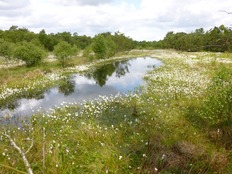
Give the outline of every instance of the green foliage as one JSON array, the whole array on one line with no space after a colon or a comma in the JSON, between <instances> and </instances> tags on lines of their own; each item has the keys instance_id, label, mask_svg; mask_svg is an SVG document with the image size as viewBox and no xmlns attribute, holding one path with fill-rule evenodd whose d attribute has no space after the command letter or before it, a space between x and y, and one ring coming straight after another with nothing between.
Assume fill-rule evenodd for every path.
<instances>
[{"instance_id":1,"label":"green foliage","mask_svg":"<svg viewBox=\"0 0 232 174\"><path fill-rule=\"evenodd\" d=\"M92 41L92 38L88 36L84 35L85 36L79 36L75 33L74 32L73 38L73 42L78 48L83 49L84 49L90 45L91 45Z\"/></svg>"},{"instance_id":2,"label":"green foliage","mask_svg":"<svg viewBox=\"0 0 232 174\"><path fill-rule=\"evenodd\" d=\"M116 53L126 51L128 51L134 48L135 48L135 43L131 38L127 37L122 33L118 32L115 33L113 38L116 45L116 51L115 51Z\"/></svg>"},{"instance_id":3,"label":"green foliage","mask_svg":"<svg viewBox=\"0 0 232 174\"><path fill-rule=\"evenodd\" d=\"M40 47L32 43L26 42L22 42L21 44L16 46L14 53L14 57L15 57L23 61L25 61L27 66L34 66L39 64L42 60L42 58L44 58L46 54L46 52Z\"/></svg>"},{"instance_id":4,"label":"green foliage","mask_svg":"<svg viewBox=\"0 0 232 174\"><path fill-rule=\"evenodd\" d=\"M64 41L70 44L72 44L72 34L69 32L63 32L61 33L57 33L56 36L57 37L59 41Z\"/></svg>"},{"instance_id":5,"label":"green foliage","mask_svg":"<svg viewBox=\"0 0 232 174\"><path fill-rule=\"evenodd\" d=\"M92 45L90 45L84 49L83 53L83 57L87 58L89 61L93 61L94 59L94 52L92 50Z\"/></svg>"},{"instance_id":6,"label":"green foliage","mask_svg":"<svg viewBox=\"0 0 232 174\"><path fill-rule=\"evenodd\" d=\"M219 68L219 69L208 88L206 98L204 102L203 113L202 112L203 117L209 125L213 126L218 125L231 125L232 123L232 70L224 67L225 66L223 66Z\"/></svg>"},{"instance_id":7,"label":"green foliage","mask_svg":"<svg viewBox=\"0 0 232 174\"><path fill-rule=\"evenodd\" d=\"M206 50L208 51L221 52L228 51L229 44L230 46L232 42L232 33L231 29L227 28L223 25L219 26L221 27L215 27L207 32L206 35Z\"/></svg>"},{"instance_id":8,"label":"green foliage","mask_svg":"<svg viewBox=\"0 0 232 174\"><path fill-rule=\"evenodd\" d=\"M107 32L106 33L102 33L98 35L95 36L93 40L92 49L95 54L95 57L98 59L108 58L113 56L117 53L119 52L128 51L134 48L134 41L131 39L125 36L124 35L124 34L118 32L113 35L111 33Z\"/></svg>"},{"instance_id":9,"label":"green foliage","mask_svg":"<svg viewBox=\"0 0 232 174\"><path fill-rule=\"evenodd\" d=\"M2 56L9 59L10 58L12 57L14 44L6 41L4 39L0 39L0 56Z\"/></svg>"},{"instance_id":10,"label":"green foliage","mask_svg":"<svg viewBox=\"0 0 232 174\"><path fill-rule=\"evenodd\" d=\"M50 34L46 34L45 30L41 30L38 35L38 39L40 43L41 44L45 47L44 48L48 50L49 51L53 51L54 47L58 42L58 41L54 36Z\"/></svg>"},{"instance_id":11,"label":"green foliage","mask_svg":"<svg viewBox=\"0 0 232 174\"><path fill-rule=\"evenodd\" d=\"M199 51L203 50L204 46L204 31L201 27L201 29L197 29L196 31L189 34L182 32L175 33L173 32L168 32L163 40L161 41L164 48L169 48L184 51Z\"/></svg>"},{"instance_id":12,"label":"green foliage","mask_svg":"<svg viewBox=\"0 0 232 174\"><path fill-rule=\"evenodd\" d=\"M101 35L96 35L98 36L95 36L92 47L93 51L94 52L97 59L101 59L106 58L107 52L107 46L105 42L105 38Z\"/></svg>"},{"instance_id":13,"label":"green foliage","mask_svg":"<svg viewBox=\"0 0 232 174\"><path fill-rule=\"evenodd\" d=\"M87 36L78 36L76 32L73 35L69 32L56 33L56 34L53 33L47 34L44 29L42 30L37 34L28 30L29 29L24 28L20 28L17 26L13 26L6 30L4 31L0 30L0 38L1 38L8 42L13 43L19 43L25 41L25 42L29 42L37 40L37 44L38 42L40 46L41 44L45 49L49 51L53 51L55 45L62 41L68 42L69 44L77 46L79 48L84 49L92 43L92 38Z\"/></svg>"},{"instance_id":14,"label":"green foliage","mask_svg":"<svg viewBox=\"0 0 232 174\"><path fill-rule=\"evenodd\" d=\"M25 41L28 42L32 41L33 39L37 39L37 37L35 33L29 31L28 29L24 28L18 28L17 26L13 26L8 30L6 30L2 36L2 38L9 42L17 43Z\"/></svg>"},{"instance_id":15,"label":"green foliage","mask_svg":"<svg viewBox=\"0 0 232 174\"><path fill-rule=\"evenodd\" d=\"M116 49L116 45L111 36L107 37L106 37L105 41L106 49L106 57L109 58L115 55Z\"/></svg>"},{"instance_id":16,"label":"green foliage","mask_svg":"<svg viewBox=\"0 0 232 174\"><path fill-rule=\"evenodd\" d=\"M60 83L58 89L60 94L61 93L62 93L66 96L67 96L71 94L75 91L75 82L71 80L67 77L67 78L62 79Z\"/></svg>"},{"instance_id":17,"label":"green foliage","mask_svg":"<svg viewBox=\"0 0 232 174\"><path fill-rule=\"evenodd\" d=\"M229 51L229 53L232 49L232 29L224 26L224 25L219 26L221 27L215 27L206 32L205 32L203 28L196 29L195 31L187 34L188 33L180 32L175 33L172 31L168 32L164 38L164 39L159 41L155 44L153 48L163 48L174 49L184 51L205 51L222 52ZM138 43L139 46L142 43Z\"/></svg>"},{"instance_id":18,"label":"green foliage","mask_svg":"<svg viewBox=\"0 0 232 174\"><path fill-rule=\"evenodd\" d=\"M55 56L56 56L63 67L66 66L69 58L77 53L77 48L68 43L64 41L62 41L58 43L54 48L54 52Z\"/></svg>"},{"instance_id":19,"label":"green foliage","mask_svg":"<svg viewBox=\"0 0 232 174\"><path fill-rule=\"evenodd\" d=\"M53 34L54 33L46 34L45 30L41 30L38 34L32 32L25 28L20 28L17 26L13 26L9 29L5 31L0 31L0 38L1 38L8 42L15 43L24 42L22 41L30 42L36 39L42 45L43 45L45 49L49 51L53 51L55 45L62 41L64 41L81 49L85 49L94 43L93 46L92 51L96 52L96 58L106 58L110 57L116 53L127 51L135 48L144 49L152 49L157 48L174 49L184 51L203 51L226 52L224 51L232 52L232 29L223 25L213 28L206 32L202 27L190 33L179 32L175 33L171 31L167 33L163 40L157 41L135 41L132 39L119 32L112 34L109 32L102 33L97 35L93 38L86 36L79 36L76 32L73 34L69 32L64 32ZM100 35L104 38L101 42L101 38L99 41L98 35Z\"/></svg>"}]
</instances>

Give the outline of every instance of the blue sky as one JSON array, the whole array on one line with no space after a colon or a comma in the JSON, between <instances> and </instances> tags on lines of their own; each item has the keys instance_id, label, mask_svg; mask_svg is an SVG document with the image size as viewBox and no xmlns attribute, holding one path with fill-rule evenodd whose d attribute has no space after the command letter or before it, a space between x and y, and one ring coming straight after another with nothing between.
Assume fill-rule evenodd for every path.
<instances>
[{"instance_id":1,"label":"blue sky","mask_svg":"<svg viewBox=\"0 0 232 174\"><path fill-rule=\"evenodd\" d=\"M96 34L103 32L114 32L119 31L132 38L139 41L144 40L150 41L163 39L167 32L172 31L177 32L181 31L186 32L191 32L198 28L203 28L206 30L222 24L228 26L232 26L232 16L219 11L221 10L232 11L232 0L226 0L156 0L16 0L0 0L0 29L5 30L10 28L10 26L15 25L26 28L37 33L43 29L48 33L54 33L66 31L73 33L76 32L80 35L86 35L93 36Z\"/></svg>"},{"instance_id":2,"label":"blue sky","mask_svg":"<svg viewBox=\"0 0 232 174\"><path fill-rule=\"evenodd\" d=\"M124 0L124 2L128 2L126 3L131 4L137 8L139 8L141 3L141 0L125 0L127 1ZM119 4L123 2L123 0L114 0L112 1L116 4Z\"/></svg>"}]
</instances>

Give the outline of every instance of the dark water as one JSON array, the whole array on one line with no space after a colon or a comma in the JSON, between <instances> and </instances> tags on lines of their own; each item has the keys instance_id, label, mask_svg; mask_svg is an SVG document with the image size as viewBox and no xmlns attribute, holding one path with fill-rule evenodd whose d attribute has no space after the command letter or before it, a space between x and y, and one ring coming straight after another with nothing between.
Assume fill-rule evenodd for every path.
<instances>
[{"instance_id":1,"label":"dark water","mask_svg":"<svg viewBox=\"0 0 232 174\"><path fill-rule=\"evenodd\" d=\"M92 69L88 72L84 74L74 74L68 77L62 81L54 87L46 91L40 91L34 94L30 94L31 97L23 98L19 100L12 102L15 103L11 106L11 109L7 108L0 110L0 116L6 115L15 116L29 116L38 111L45 111L60 105L65 102L71 103L76 102L81 102L84 100L90 100L96 98L100 95L106 95L106 96L119 94L117 93L125 94L132 91L136 88L144 84L143 77L148 71L152 69L161 65L161 63L159 60L152 58L147 57L143 58L136 58L128 60L120 61L115 62L96 67Z\"/></svg>"}]
</instances>

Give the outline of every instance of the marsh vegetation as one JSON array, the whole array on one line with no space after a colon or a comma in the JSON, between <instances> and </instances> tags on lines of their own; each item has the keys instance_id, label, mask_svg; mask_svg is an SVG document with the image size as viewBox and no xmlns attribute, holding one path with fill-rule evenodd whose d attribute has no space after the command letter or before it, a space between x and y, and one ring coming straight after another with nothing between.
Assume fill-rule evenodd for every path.
<instances>
[{"instance_id":1,"label":"marsh vegetation","mask_svg":"<svg viewBox=\"0 0 232 174\"><path fill-rule=\"evenodd\" d=\"M151 71L144 76L147 85L142 88L141 93L133 93L125 95L103 96L90 101L70 104L64 103L59 107L51 109L49 113L38 113L27 119L15 120L15 126L7 115L1 116L1 123L0 168L3 173L25 173L27 168L20 154L12 145L9 137L19 146L24 153L34 173L228 173L232 172L231 145L231 111L232 55L228 53L211 53L201 52L197 53L181 52L170 50L158 50L144 51L134 50L125 56L121 56L120 60L127 57L150 56L162 61L164 65ZM1 101L23 93L27 94L29 90L44 89L55 84L68 73L84 71L92 64L102 63L109 60L101 60L88 64L71 67L65 69L53 68L51 72L44 73L41 67L33 68L29 71L21 67L12 68L11 73L15 72L14 76L4 76L7 83L1 86ZM27 77L23 80L14 80L20 78L19 71Z\"/></svg>"}]
</instances>

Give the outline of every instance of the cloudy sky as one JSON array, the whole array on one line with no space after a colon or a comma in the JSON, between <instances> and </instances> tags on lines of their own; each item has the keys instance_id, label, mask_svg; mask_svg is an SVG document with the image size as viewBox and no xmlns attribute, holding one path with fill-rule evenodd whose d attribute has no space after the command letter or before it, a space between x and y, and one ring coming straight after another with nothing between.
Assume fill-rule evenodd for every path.
<instances>
[{"instance_id":1,"label":"cloudy sky","mask_svg":"<svg viewBox=\"0 0 232 174\"><path fill-rule=\"evenodd\" d=\"M26 28L32 31L38 32L45 28L46 33L54 33L66 31L73 33L76 32L80 35L84 35L93 36L98 33L105 32L114 32L119 31L132 38L135 40L147 40L149 41L163 39L167 32L170 31L179 32L177 31L190 32L202 27L207 30L215 26L219 26L223 24L227 26L232 26L232 15L221 11L223 10L228 12L232 12L232 0L0 0L0 29L4 30L8 29L13 25Z\"/></svg>"}]
</instances>

